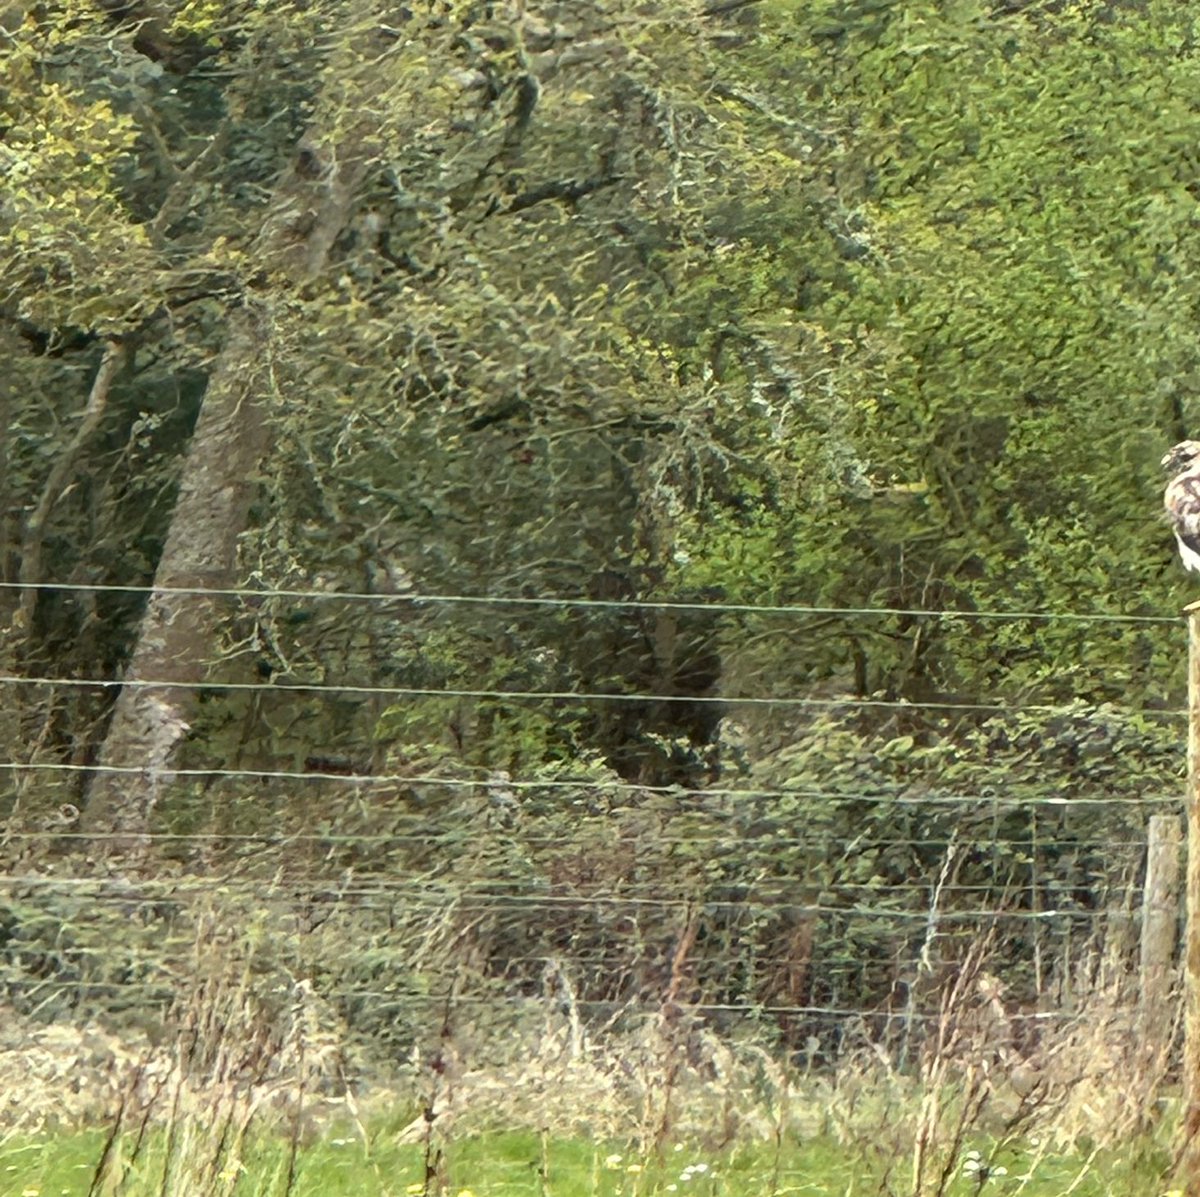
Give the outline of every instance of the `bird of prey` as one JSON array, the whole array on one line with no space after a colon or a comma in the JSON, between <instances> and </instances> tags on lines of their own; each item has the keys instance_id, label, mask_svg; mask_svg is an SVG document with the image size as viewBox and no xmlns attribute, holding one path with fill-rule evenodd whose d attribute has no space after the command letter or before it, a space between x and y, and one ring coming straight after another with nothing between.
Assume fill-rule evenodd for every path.
<instances>
[{"instance_id":1,"label":"bird of prey","mask_svg":"<svg viewBox=\"0 0 1200 1197\"><path fill-rule=\"evenodd\" d=\"M1164 508L1175 535L1182 563L1190 571L1200 571L1200 441L1186 440L1176 445L1165 454L1161 463L1169 478L1164 495Z\"/></svg>"}]
</instances>

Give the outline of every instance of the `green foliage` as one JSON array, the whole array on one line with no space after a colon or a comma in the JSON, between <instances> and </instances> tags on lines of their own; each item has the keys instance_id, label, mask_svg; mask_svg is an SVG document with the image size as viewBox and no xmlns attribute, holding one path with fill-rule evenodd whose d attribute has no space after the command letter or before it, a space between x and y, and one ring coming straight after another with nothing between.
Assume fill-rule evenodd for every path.
<instances>
[{"instance_id":1,"label":"green foliage","mask_svg":"<svg viewBox=\"0 0 1200 1197\"><path fill-rule=\"evenodd\" d=\"M826 451L841 440L870 492L821 492L822 458L805 454L803 425L789 437L796 492L757 490L751 503L704 521L707 540L689 555L703 571L746 579L751 594L845 605L1142 612L1172 610L1177 573L1166 574L1165 538L1154 530L1152 464L1188 409L1195 357L1187 322L1195 248L1190 196L1191 150L1173 131L1188 127L1192 55L1165 49L1188 42L1192 17L1171 5L1151 5L1146 12L1084 4L1045 20L1030 12L983 18L980 5L929 5L855 10L825 30L818 9L807 10L815 38L780 27L756 64L774 83L775 137L793 141L818 96L828 136L806 140L800 148L833 173L836 189L826 206L824 260L838 244L845 261L837 278L790 300L788 317L819 326L840 357L834 377L854 398L817 434ZM914 636L871 656L870 683L919 696L926 685L983 697L999 692L1107 696L1104 679L1163 677L1169 662L1156 656L1148 669L1141 632L1110 639L1076 629L1071 640L1097 674L1063 673L1068 654L1025 643L1021 659L976 659L937 628L916 672L898 667ZM773 190L771 258L804 261L795 238L813 235L801 201ZM802 72L808 85L789 96L781 83Z\"/></svg>"},{"instance_id":2,"label":"green foliage","mask_svg":"<svg viewBox=\"0 0 1200 1197\"><path fill-rule=\"evenodd\" d=\"M1000 908L1015 921L1004 958L1020 996L1035 997L1020 916L1064 909L1059 966L1137 865L1141 801L1178 789L1181 628L1135 617L1173 615L1186 584L1155 521L1157 457L1196 417L1195 17L1177 3L1059 5L770 3L721 17L678 3L497 6L252 5L204 1L174 9L168 25L100 5L41 10L1 45L0 158L8 184L0 214L6 392L0 417L6 582L38 558L49 580L143 587L155 574L201 394L247 310L264 328L260 373L271 444L238 568L251 586L297 593L229 601L180 763L215 774L170 788L155 826L166 835L208 836L238 884L333 893L329 938L303 944L314 979L377 1049L407 1052L422 1028L414 1014L462 965L478 996L538 983L547 959L575 958L587 1002L661 997L689 911L698 919L689 997L719 1007L883 1006L911 983L935 879L949 916ZM142 605L129 595L45 591L8 646L12 671L112 681L137 643ZM12 984L142 977L140 937L100 965L83 907L20 899L5 916ZM5 758L82 767L104 738L108 697L41 688L7 714ZM4 799L12 827L40 837L69 819L75 774L55 785L21 777ZM128 356L95 429L75 443L103 348L118 337ZM338 211L313 271L292 262L322 217L293 183L314 173ZM762 1014L762 1027L794 1048L837 1028ZM62 464L68 477L41 527L23 525ZM215 770L309 773L256 790ZM159 854L184 874L212 862L175 840ZM304 954L280 915L278 968ZM795 605L809 612L719 612L720 603ZM328 161L364 161L343 197Z\"/></svg>"},{"instance_id":3,"label":"green foliage","mask_svg":"<svg viewBox=\"0 0 1200 1197\"><path fill-rule=\"evenodd\" d=\"M262 195L308 120L342 137L356 95L371 90L377 151L325 278L303 293L271 292L277 452L268 465L262 531L247 541L246 567L264 580L370 590L384 554L422 591L586 593L610 570L624 598L713 595L816 605L1169 611L1177 584L1153 521L1152 467L1192 379L1188 106L1187 14L1162 4L1140 11L1077 5L1053 18L934 3L903 8L769 5L723 49L721 24L699 25L686 53L664 36L691 19L657 12L630 21L627 38L546 75L522 116L522 79L543 61L546 30L496 19L457 41L452 22L412 19L384 85L340 14L199 5L175 14L175 33L205 41L221 66L213 82L153 66L131 42L98 74L105 18L94 15L13 42L12 128L3 142L23 183L6 222L19 312L42 325L139 329L137 370L213 352L225 305L261 270ZM950 623L802 637L806 684L830 677L901 695L1109 697L1133 684L1161 700L1169 659L1139 631L1009 625L984 640ZM435 663L437 637L456 639L462 669L550 650L560 661L546 682L610 685L593 661L565 663L571 631L524 618L497 635L491 616L461 611L454 628L417 641ZM302 675L316 663L321 620L271 631L275 649ZM365 631L340 649L346 676L396 640ZM770 690L791 684L734 647L733 671ZM572 41L607 37L601 15L580 9ZM49 78L35 70L50 36L66 39ZM549 745L575 739L513 728ZM655 661L627 665L650 681ZM288 115L256 133L267 110ZM592 180L578 200L561 190Z\"/></svg>"}]
</instances>

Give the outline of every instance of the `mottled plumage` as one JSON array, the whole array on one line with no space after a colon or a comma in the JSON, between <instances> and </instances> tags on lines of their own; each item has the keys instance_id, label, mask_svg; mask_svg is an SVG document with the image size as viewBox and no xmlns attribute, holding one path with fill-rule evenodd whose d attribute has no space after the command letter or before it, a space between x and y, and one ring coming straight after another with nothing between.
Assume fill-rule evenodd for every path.
<instances>
[{"instance_id":1,"label":"mottled plumage","mask_svg":"<svg viewBox=\"0 0 1200 1197\"><path fill-rule=\"evenodd\" d=\"M1186 569L1200 572L1200 441L1187 440L1175 445L1162 459L1162 465L1170 477L1163 497L1166 514L1175 534L1181 559Z\"/></svg>"}]
</instances>

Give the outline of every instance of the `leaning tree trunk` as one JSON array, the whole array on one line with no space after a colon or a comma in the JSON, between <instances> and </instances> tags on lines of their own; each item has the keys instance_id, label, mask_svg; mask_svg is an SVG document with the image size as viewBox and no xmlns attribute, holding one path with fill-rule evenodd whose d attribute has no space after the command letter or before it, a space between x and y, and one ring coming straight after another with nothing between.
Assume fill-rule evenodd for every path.
<instances>
[{"instance_id":1,"label":"leaning tree trunk","mask_svg":"<svg viewBox=\"0 0 1200 1197\"><path fill-rule=\"evenodd\" d=\"M221 598L205 592L235 586L238 541L245 527L269 440L261 380L270 336L268 315L251 298L231 314L225 345L212 374L184 463L179 493L149 599L85 804L81 824L103 854L128 855L142 850L159 788L186 733L196 687L204 681L219 618ZM299 285L323 271L333 242L347 223L356 188L365 170L366 156L346 143L325 154L306 142L297 167L281 183L255 256Z\"/></svg>"},{"instance_id":2,"label":"leaning tree trunk","mask_svg":"<svg viewBox=\"0 0 1200 1197\"><path fill-rule=\"evenodd\" d=\"M254 311L244 308L234 314L225 347L208 386L184 464L178 498L155 576L154 589L140 624L137 641L101 752L100 769L90 787L84 812L83 829L97 836L115 837L111 847L128 850L141 840L165 770L186 732L195 684L203 679L221 599L194 591L231 586L239 536L244 528L267 438L257 385L265 334Z\"/></svg>"}]
</instances>

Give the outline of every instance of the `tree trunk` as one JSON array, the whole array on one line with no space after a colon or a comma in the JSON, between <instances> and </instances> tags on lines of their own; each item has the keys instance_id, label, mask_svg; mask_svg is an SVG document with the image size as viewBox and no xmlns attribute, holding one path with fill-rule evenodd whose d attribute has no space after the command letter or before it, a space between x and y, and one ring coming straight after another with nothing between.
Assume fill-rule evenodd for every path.
<instances>
[{"instance_id":1,"label":"tree trunk","mask_svg":"<svg viewBox=\"0 0 1200 1197\"><path fill-rule=\"evenodd\" d=\"M235 313L226 344L206 392L201 412L186 456L177 503L155 575L155 587L141 621L138 637L102 750L101 769L135 769L131 772L100 772L94 777L87 799L82 827L96 836L113 837L111 847L128 852L140 841L174 750L186 735L194 685L204 678L221 600L211 595L179 592L186 588L218 589L232 585L239 533L244 529L266 441L265 426L258 396L258 364L262 361L264 336L255 313L245 308Z\"/></svg>"},{"instance_id":2,"label":"tree trunk","mask_svg":"<svg viewBox=\"0 0 1200 1197\"><path fill-rule=\"evenodd\" d=\"M239 538L244 531L269 439L261 382L270 339L269 314L250 300L232 313L225 344L212 375L185 460L177 502L155 576L154 589L141 622L135 647L100 755L100 767L89 788L80 826L94 838L97 852L111 856L139 857L144 847L151 815L178 746L185 739L196 687L205 680L219 618L221 598L184 590L229 588L237 584L236 563ZM256 247L256 258L298 285L323 271L330 250L349 217L354 194L365 171L367 157L344 143L324 154L306 140L297 165L281 183Z\"/></svg>"}]
</instances>

